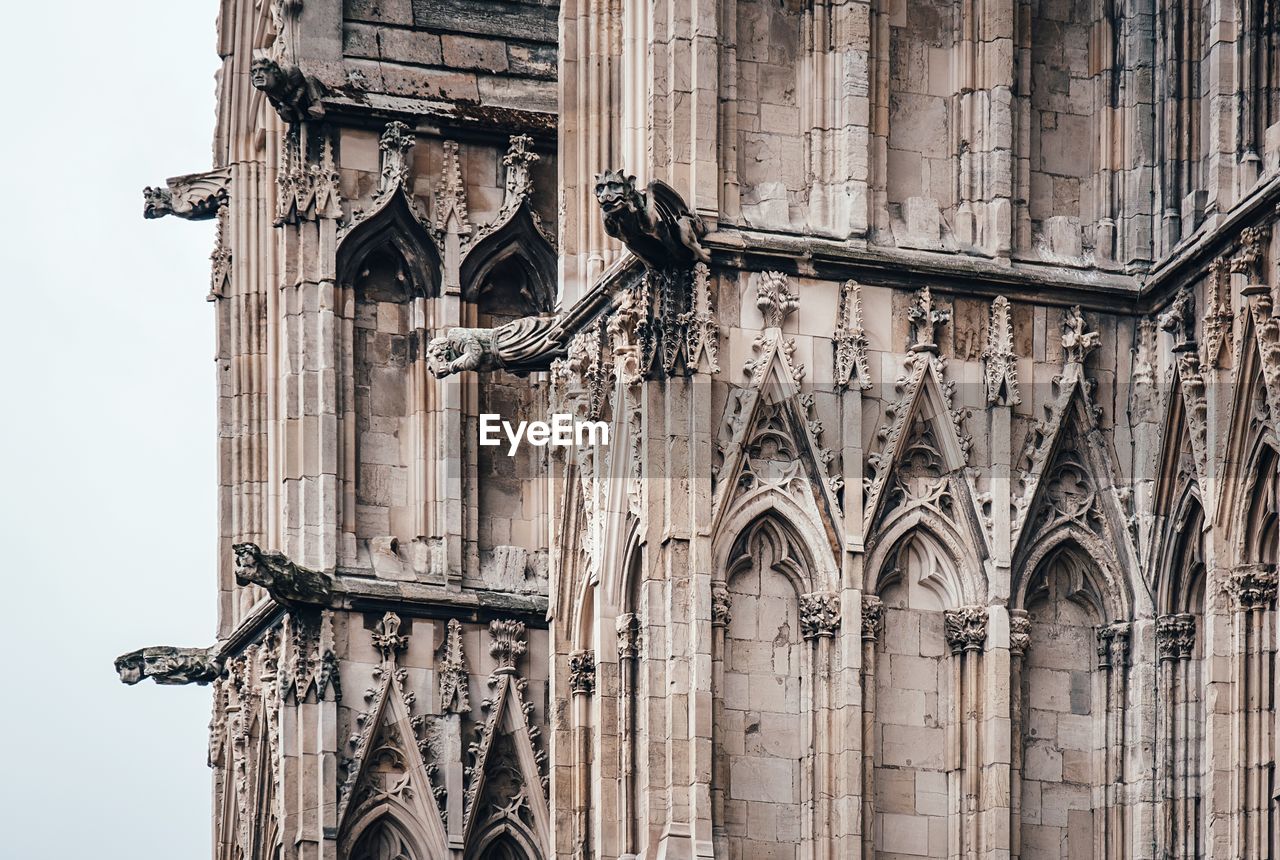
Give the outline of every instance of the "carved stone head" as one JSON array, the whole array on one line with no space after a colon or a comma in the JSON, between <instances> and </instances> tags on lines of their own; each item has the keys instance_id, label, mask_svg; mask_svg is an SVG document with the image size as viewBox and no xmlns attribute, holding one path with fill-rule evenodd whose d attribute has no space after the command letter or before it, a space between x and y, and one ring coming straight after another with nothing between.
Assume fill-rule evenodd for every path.
<instances>
[{"instance_id":1,"label":"carved stone head","mask_svg":"<svg viewBox=\"0 0 1280 860\"><path fill-rule=\"evenodd\" d=\"M121 681L128 685L134 685L138 683L145 677L144 673L145 657L143 648L120 656L116 659L114 664Z\"/></svg>"},{"instance_id":2,"label":"carved stone head","mask_svg":"<svg viewBox=\"0 0 1280 860\"><path fill-rule=\"evenodd\" d=\"M171 192L165 187L148 187L143 188L144 204L144 218L151 219L159 218L172 212L172 199Z\"/></svg>"},{"instance_id":3,"label":"carved stone head","mask_svg":"<svg viewBox=\"0 0 1280 860\"><path fill-rule=\"evenodd\" d=\"M253 58L250 69L251 83L256 89L267 91L275 91L282 87L286 77L280 65L274 60L263 53Z\"/></svg>"},{"instance_id":4,"label":"carved stone head","mask_svg":"<svg viewBox=\"0 0 1280 860\"><path fill-rule=\"evenodd\" d=\"M232 546L236 558L235 577L238 585L257 584L269 589L274 581L270 566L260 563L262 554L260 548L251 543L240 543Z\"/></svg>"},{"instance_id":5,"label":"carved stone head","mask_svg":"<svg viewBox=\"0 0 1280 860\"><path fill-rule=\"evenodd\" d=\"M615 214L625 210L637 211L642 205L634 176L624 175L621 171L607 170L596 176L595 195L606 216Z\"/></svg>"}]
</instances>

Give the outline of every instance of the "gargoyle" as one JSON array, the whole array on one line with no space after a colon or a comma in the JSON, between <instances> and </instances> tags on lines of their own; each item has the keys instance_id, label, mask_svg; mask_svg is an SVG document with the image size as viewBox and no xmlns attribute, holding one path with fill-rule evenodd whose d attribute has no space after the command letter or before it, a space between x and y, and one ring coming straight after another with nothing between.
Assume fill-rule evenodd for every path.
<instances>
[{"instance_id":1,"label":"gargoyle","mask_svg":"<svg viewBox=\"0 0 1280 860\"><path fill-rule=\"evenodd\" d=\"M224 169L175 177L166 180L166 187L147 187L143 189L144 203L144 218L153 219L171 215L188 220L205 220L215 217L227 199L230 176L230 169Z\"/></svg>"},{"instance_id":2,"label":"gargoyle","mask_svg":"<svg viewBox=\"0 0 1280 860\"><path fill-rule=\"evenodd\" d=\"M277 602L290 607L300 605L328 605L332 595L333 585L332 578L327 574L299 566L279 552L265 552L253 543L240 543L233 546L236 559L235 578L239 585L256 584L262 586Z\"/></svg>"},{"instance_id":3,"label":"gargoyle","mask_svg":"<svg viewBox=\"0 0 1280 860\"><path fill-rule=\"evenodd\" d=\"M156 646L141 649L122 655L115 660L115 667L123 683L133 685L148 677L162 685L207 684L219 677L223 670L224 659L212 648L181 648L169 646Z\"/></svg>"},{"instance_id":4,"label":"gargoyle","mask_svg":"<svg viewBox=\"0 0 1280 860\"><path fill-rule=\"evenodd\" d=\"M602 208L605 229L607 234L622 241L647 267L652 269L689 268L698 262L710 263L710 255L699 241L706 231L702 219L691 211L676 190L661 181L650 182L645 192L637 189L635 177L610 170L596 176L595 194Z\"/></svg>"},{"instance_id":5,"label":"gargoyle","mask_svg":"<svg viewBox=\"0 0 1280 860\"><path fill-rule=\"evenodd\" d=\"M293 124L324 116L324 108L321 100L324 94L322 85L315 79L306 75L295 64L283 65L264 54L260 54L253 59L250 70L252 85L263 92L277 112L286 123Z\"/></svg>"},{"instance_id":6,"label":"gargoyle","mask_svg":"<svg viewBox=\"0 0 1280 860\"><path fill-rule=\"evenodd\" d=\"M500 369L519 374L548 369L552 360L563 356L564 348L556 336L559 330L555 316L533 316L518 319L493 329L450 328L444 336L432 339L427 348L428 367L438 379L464 371L486 371Z\"/></svg>"}]
</instances>

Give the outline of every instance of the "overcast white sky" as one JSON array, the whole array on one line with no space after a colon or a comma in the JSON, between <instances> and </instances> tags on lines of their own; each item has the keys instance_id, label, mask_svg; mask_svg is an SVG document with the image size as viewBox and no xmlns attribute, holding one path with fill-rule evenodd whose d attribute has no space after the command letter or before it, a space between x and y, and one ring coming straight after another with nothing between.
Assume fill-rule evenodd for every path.
<instances>
[{"instance_id":1,"label":"overcast white sky","mask_svg":"<svg viewBox=\"0 0 1280 860\"><path fill-rule=\"evenodd\" d=\"M210 772L205 765L210 688L121 686L111 664L118 653L151 644L207 645L214 637L215 456L214 317L206 297L213 224L141 219L141 188L170 176L209 168L213 122L216 0L73 0L6 5L0 161L4 199L0 211L0 374L4 385L0 429L0 518L5 622L0 627L0 733L6 748L0 791L0 855L15 858L200 858L210 856Z\"/></svg>"}]
</instances>

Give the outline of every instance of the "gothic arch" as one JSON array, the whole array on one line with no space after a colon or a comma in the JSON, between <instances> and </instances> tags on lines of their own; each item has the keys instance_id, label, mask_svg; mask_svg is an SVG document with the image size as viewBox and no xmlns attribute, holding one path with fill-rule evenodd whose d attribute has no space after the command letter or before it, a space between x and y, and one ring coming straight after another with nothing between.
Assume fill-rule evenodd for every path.
<instances>
[{"instance_id":1,"label":"gothic arch","mask_svg":"<svg viewBox=\"0 0 1280 860\"><path fill-rule=\"evenodd\" d=\"M345 848L339 852L352 860L430 860L431 856L425 848L431 841L416 820L414 813L396 800L388 798L361 811L353 821L343 842ZM389 849L398 849L400 853L384 853Z\"/></svg>"},{"instance_id":2,"label":"gothic arch","mask_svg":"<svg viewBox=\"0 0 1280 860\"><path fill-rule=\"evenodd\" d=\"M727 582L728 572L737 559L736 551L743 535L766 519L779 535L789 536L802 554L803 573L797 564L789 564L785 570L800 594L820 588L837 588L839 581L838 570L826 530L816 525L794 500L778 490L767 489L738 503L737 507L728 513L719 526L712 553L714 563L712 571L712 582Z\"/></svg>"},{"instance_id":3,"label":"gothic arch","mask_svg":"<svg viewBox=\"0 0 1280 860\"><path fill-rule=\"evenodd\" d=\"M542 854L537 845L537 841L521 823L509 817L495 817L489 821L479 833L474 837L472 845L465 854L467 860L541 860Z\"/></svg>"},{"instance_id":4,"label":"gothic arch","mask_svg":"<svg viewBox=\"0 0 1280 860\"><path fill-rule=\"evenodd\" d=\"M407 194L398 187L389 193L375 211L356 223L340 241L336 253L337 280L340 287L356 289L374 301L406 301L416 298L428 298L440 295L442 263L436 243L418 217Z\"/></svg>"},{"instance_id":5,"label":"gothic arch","mask_svg":"<svg viewBox=\"0 0 1280 860\"><path fill-rule=\"evenodd\" d=\"M1203 531L1204 527L1204 513L1196 486L1191 482L1183 486L1165 525L1163 541L1155 568L1156 582L1156 614L1185 613L1199 613L1203 611L1206 569Z\"/></svg>"},{"instance_id":6,"label":"gothic arch","mask_svg":"<svg viewBox=\"0 0 1280 860\"><path fill-rule=\"evenodd\" d=\"M1020 559L1015 560L1010 606L1015 609L1025 610L1032 594L1032 586L1037 584L1037 576L1043 572L1044 565L1063 551L1072 553L1073 560L1081 565L1086 564L1095 572L1096 580L1089 589L1100 613L1099 622L1130 619L1133 611L1133 599L1129 583L1118 572L1118 566L1102 539L1073 522L1063 522L1043 533Z\"/></svg>"},{"instance_id":7,"label":"gothic arch","mask_svg":"<svg viewBox=\"0 0 1280 860\"><path fill-rule=\"evenodd\" d=\"M505 316L524 316L550 312L554 308L556 296L557 262L554 250L535 222L527 202L523 202L505 222L471 245L461 263L460 280L464 300L478 304L483 312Z\"/></svg>"},{"instance_id":8,"label":"gothic arch","mask_svg":"<svg viewBox=\"0 0 1280 860\"><path fill-rule=\"evenodd\" d=\"M1255 440L1246 465L1241 471L1240 500L1249 500L1236 506L1236 518L1233 524L1236 563L1275 563L1280 548L1280 483L1276 476L1280 458L1271 438L1260 435Z\"/></svg>"},{"instance_id":9,"label":"gothic arch","mask_svg":"<svg viewBox=\"0 0 1280 860\"><path fill-rule=\"evenodd\" d=\"M869 552L865 568L868 577L863 586L864 594L876 595L888 585L887 574L893 573L891 565L909 542L919 539L925 541L949 562L949 569L945 578L932 583L928 586L945 598L947 608L983 603L986 597L986 578L977 554L952 522L925 508L918 507L908 509L885 523Z\"/></svg>"}]
</instances>

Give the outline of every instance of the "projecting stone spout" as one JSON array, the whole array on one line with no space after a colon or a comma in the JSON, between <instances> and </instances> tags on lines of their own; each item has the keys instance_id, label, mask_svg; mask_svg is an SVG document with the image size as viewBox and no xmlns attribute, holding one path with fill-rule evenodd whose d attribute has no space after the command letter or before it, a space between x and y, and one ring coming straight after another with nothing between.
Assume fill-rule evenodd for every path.
<instances>
[{"instance_id":1,"label":"projecting stone spout","mask_svg":"<svg viewBox=\"0 0 1280 860\"><path fill-rule=\"evenodd\" d=\"M638 189L635 178L620 171L608 170L596 176L595 195L602 209L605 229L608 235L619 240L650 269L689 268L698 262L710 263L710 254L700 243L707 230L701 218L693 212L674 188L660 181L651 181L644 192Z\"/></svg>"},{"instance_id":2,"label":"projecting stone spout","mask_svg":"<svg viewBox=\"0 0 1280 860\"><path fill-rule=\"evenodd\" d=\"M208 684L222 674L224 660L213 648L181 648L170 646L156 646L140 649L122 655L116 659L114 664L122 682L133 686L148 677L162 685Z\"/></svg>"}]
</instances>

